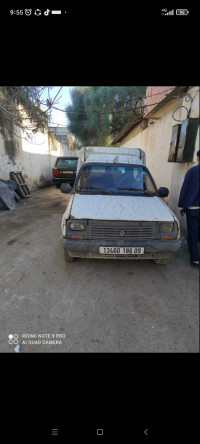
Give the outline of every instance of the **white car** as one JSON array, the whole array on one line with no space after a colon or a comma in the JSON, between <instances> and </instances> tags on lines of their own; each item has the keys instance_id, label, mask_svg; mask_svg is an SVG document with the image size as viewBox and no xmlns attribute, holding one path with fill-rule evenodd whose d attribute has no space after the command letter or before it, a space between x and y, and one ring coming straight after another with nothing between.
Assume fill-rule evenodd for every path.
<instances>
[{"instance_id":1,"label":"white car","mask_svg":"<svg viewBox=\"0 0 200 444\"><path fill-rule=\"evenodd\" d=\"M179 249L181 245L179 220L161 198L167 196L169 192L167 188L162 187L158 190L152 177L145 164L145 152L139 149L134 149L102 147L87 147L81 149L77 169L77 174L67 207L62 219L62 241L66 260L71 261L78 257L83 258L132 259L150 259L159 264L166 264L171 260L173 253ZM70 192L67 187L63 192Z\"/></svg>"}]
</instances>

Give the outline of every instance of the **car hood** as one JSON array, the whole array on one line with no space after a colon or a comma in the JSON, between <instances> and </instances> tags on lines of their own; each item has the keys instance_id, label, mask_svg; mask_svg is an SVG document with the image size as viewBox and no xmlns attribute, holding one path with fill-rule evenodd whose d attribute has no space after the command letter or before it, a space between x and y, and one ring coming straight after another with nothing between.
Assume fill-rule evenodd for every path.
<instances>
[{"instance_id":1,"label":"car hood","mask_svg":"<svg viewBox=\"0 0 200 444\"><path fill-rule=\"evenodd\" d=\"M101 195L91 195L75 194L71 207L70 215L77 219L115 220L127 220L134 221L132 220L149 221L174 221L175 217L173 213L160 197L129 196Z\"/></svg>"}]
</instances>

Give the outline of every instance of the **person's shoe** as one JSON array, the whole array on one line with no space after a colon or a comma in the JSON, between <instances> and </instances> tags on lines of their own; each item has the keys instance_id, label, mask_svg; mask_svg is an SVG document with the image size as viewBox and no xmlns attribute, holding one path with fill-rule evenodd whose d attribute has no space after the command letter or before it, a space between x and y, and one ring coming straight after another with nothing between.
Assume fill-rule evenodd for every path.
<instances>
[{"instance_id":1,"label":"person's shoe","mask_svg":"<svg viewBox=\"0 0 200 444\"><path fill-rule=\"evenodd\" d=\"M198 269L199 267L199 261L193 261L195 262L191 261L190 262L191 266L194 268Z\"/></svg>"}]
</instances>

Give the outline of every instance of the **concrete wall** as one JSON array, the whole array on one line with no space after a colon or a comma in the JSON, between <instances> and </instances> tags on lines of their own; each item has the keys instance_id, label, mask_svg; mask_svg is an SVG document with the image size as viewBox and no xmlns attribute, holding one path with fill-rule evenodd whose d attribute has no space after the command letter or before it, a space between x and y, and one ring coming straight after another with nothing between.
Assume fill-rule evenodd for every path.
<instances>
[{"instance_id":1,"label":"concrete wall","mask_svg":"<svg viewBox=\"0 0 200 444\"><path fill-rule=\"evenodd\" d=\"M50 148L47 134L45 133L38 132L34 135L31 130L27 133L31 136L31 140L27 139L27 135L19 128L11 124L8 127L4 136L0 131L0 178L6 180L11 179L9 175L10 171L21 171L28 186L33 190L39 187L50 183L52 179L51 167L54 160L61 153L57 150L56 156Z\"/></svg>"},{"instance_id":2,"label":"concrete wall","mask_svg":"<svg viewBox=\"0 0 200 444\"><path fill-rule=\"evenodd\" d=\"M73 152L70 148L63 145L63 156L78 157L79 155L80 150L73 150Z\"/></svg>"},{"instance_id":3,"label":"concrete wall","mask_svg":"<svg viewBox=\"0 0 200 444\"><path fill-rule=\"evenodd\" d=\"M197 164L197 160L196 153L200 149L199 136L200 138L199 132L199 128L198 128L193 159L193 163L173 163L173 168L171 182L169 201L169 205L172 209L179 217L180 222L183 229L186 230L186 218L179 215L179 211L177 205L181 187L184 179L184 177L189 168ZM190 116L192 118L198 118L200 114L199 111L199 93L195 97L196 91L200 87L193 87L188 90L188 92L191 96L195 96L194 101L193 99L192 106ZM186 118L182 116L185 115L185 110L180 108L179 114L181 119ZM183 103L186 107L190 106L190 102L186 102L184 98Z\"/></svg>"},{"instance_id":4,"label":"concrete wall","mask_svg":"<svg viewBox=\"0 0 200 444\"><path fill-rule=\"evenodd\" d=\"M157 111L150 110L153 117L159 117L159 120L148 120L148 126L146 129L142 130L143 121L139 124L126 136L121 140L120 145L121 146L132 148L140 148L144 150L146 154L146 164L152 175L156 183L157 187L164 186L169 188L169 197L164 199L179 219L181 224L182 229L186 230L186 225L185 218L181 217L177 205L181 187L184 179L185 174L189 168L195 165L197 161L196 157L196 153L199 148L199 129L197 135L193 162L189 163L169 163L168 160L172 131L172 127L178 123L172 117L173 111L180 105L186 106L189 110L191 102L187 102L184 98L177 98L167 103L160 109ZM197 94L193 102L190 117L195 118L199 116L199 94ZM174 116L176 119L185 120L187 114L185 108L180 108L176 112ZM193 87L188 90L189 95L195 96L198 87Z\"/></svg>"},{"instance_id":5,"label":"concrete wall","mask_svg":"<svg viewBox=\"0 0 200 444\"><path fill-rule=\"evenodd\" d=\"M80 151L78 150L74 150L72 151L67 144L64 143L57 140L56 140L52 143L51 139L50 141L49 139L49 146L51 157L51 167L53 167L57 158L57 157L64 156L69 157L78 157Z\"/></svg>"}]
</instances>

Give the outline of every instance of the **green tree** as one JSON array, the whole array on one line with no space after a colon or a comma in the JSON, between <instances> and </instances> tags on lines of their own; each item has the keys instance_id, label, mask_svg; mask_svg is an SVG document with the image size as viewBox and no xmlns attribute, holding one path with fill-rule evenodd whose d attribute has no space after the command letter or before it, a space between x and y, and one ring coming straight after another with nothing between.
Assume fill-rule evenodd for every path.
<instances>
[{"instance_id":1,"label":"green tree","mask_svg":"<svg viewBox=\"0 0 200 444\"><path fill-rule=\"evenodd\" d=\"M140 108L144 103L146 87L119 87L115 86L109 87L101 87L76 87L71 90L71 98L72 104L66 108L66 112L69 122L68 128L73 135L78 138L82 145L105 145L118 134L121 129L131 120L142 113L142 108Z\"/></svg>"}]
</instances>

